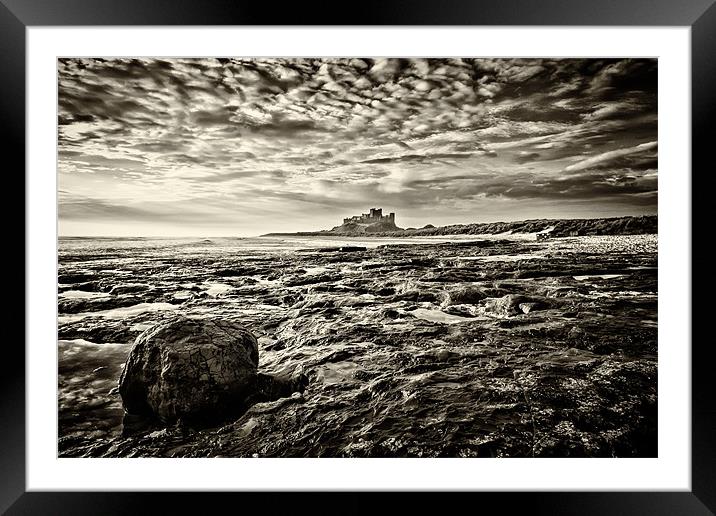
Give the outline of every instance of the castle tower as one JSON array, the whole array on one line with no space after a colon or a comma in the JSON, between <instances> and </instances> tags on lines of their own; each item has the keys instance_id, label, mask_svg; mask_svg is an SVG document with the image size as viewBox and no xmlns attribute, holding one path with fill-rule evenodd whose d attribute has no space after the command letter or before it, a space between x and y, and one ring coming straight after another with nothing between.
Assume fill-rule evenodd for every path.
<instances>
[{"instance_id":1,"label":"castle tower","mask_svg":"<svg viewBox=\"0 0 716 516\"><path fill-rule=\"evenodd\" d=\"M378 222L390 222L395 225L395 213L392 212L383 216L382 208L370 208L368 213L364 213L343 219L343 224L350 224L354 223L361 224L372 224Z\"/></svg>"}]
</instances>

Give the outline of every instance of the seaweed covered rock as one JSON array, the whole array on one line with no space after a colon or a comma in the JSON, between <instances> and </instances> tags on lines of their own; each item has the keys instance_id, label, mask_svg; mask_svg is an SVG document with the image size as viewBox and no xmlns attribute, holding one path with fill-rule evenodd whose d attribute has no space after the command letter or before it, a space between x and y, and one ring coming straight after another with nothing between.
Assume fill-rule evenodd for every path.
<instances>
[{"instance_id":1,"label":"seaweed covered rock","mask_svg":"<svg viewBox=\"0 0 716 516\"><path fill-rule=\"evenodd\" d=\"M244 401L252 391L256 382L258 359L258 341L250 331L237 323L225 320L188 318L179 316L166 320L147 330L138 337L128 357L119 381L119 391L126 412L133 415L156 416L167 423L181 419L192 421L208 421L220 419L239 413L246 408Z\"/></svg>"}]
</instances>

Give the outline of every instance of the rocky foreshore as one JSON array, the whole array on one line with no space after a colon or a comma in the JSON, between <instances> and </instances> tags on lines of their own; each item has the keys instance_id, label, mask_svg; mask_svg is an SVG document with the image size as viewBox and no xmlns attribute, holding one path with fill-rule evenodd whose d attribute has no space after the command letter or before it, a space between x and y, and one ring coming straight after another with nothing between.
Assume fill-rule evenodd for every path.
<instances>
[{"instance_id":1,"label":"rocky foreshore","mask_svg":"<svg viewBox=\"0 0 716 516\"><path fill-rule=\"evenodd\" d=\"M162 456L167 457L443 457L611 457L656 456L657 346L657 240L655 235L581 237L533 241L475 239L463 241L299 248L266 248L233 239L182 241L142 240L63 240L60 244L59 295L59 452L62 457ZM136 417L149 423L136 426Z\"/></svg>"}]
</instances>

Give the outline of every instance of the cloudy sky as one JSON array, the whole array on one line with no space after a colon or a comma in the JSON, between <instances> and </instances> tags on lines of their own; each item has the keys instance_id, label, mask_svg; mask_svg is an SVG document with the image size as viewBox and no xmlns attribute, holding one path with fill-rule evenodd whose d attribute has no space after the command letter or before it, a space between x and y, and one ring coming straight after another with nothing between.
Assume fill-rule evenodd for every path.
<instances>
[{"instance_id":1,"label":"cloudy sky","mask_svg":"<svg viewBox=\"0 0 716 516\"><path fill-rule=\"evenodd\" d=\"M646 59L65 59L58 61L59 214L61 235L251 236L269 232L325 229L340 223L343 218L376 207L395 212L399 227L544 218L614 216L657 212L657 60Z\"/></svg>"}]
</instances>

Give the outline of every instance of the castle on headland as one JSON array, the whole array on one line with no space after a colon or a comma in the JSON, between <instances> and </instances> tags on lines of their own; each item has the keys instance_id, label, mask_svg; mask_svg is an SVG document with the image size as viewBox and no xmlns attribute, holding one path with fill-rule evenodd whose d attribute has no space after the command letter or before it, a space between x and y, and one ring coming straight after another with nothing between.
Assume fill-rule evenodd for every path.
<instances>
[{"instance_id":1,"label":"castle on headland","mask_svg":"<svg viewBox=\"0 0 716 516\"><path fill-rule=\"evenodd\" d=\"M371 208L369 213L350 217L343 219L343 224L359 223L362 224L372 224L378 222L387 222L395 224L395 214L393 211L387 215L382 215L382 208Z\"/></svg>"}]
</instances>

